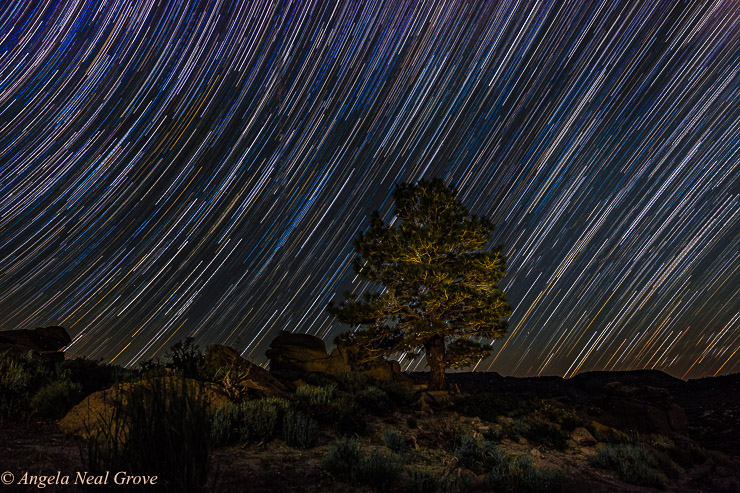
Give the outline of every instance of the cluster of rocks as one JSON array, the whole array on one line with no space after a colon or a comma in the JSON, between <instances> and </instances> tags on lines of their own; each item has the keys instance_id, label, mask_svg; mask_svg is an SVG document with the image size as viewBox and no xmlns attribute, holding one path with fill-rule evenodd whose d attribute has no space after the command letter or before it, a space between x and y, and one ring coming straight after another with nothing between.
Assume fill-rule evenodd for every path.
<instances>
[{"instance_id":1,"label":"cluster of rocks","mask_svg":"<svg viewBox=\"0 0 740 493\"><path fill-rule=\"evenodd\" d=\"M380 381L410 383L409 379L401 373L400 366L397 361L380 361L369 367L361 369L354 368L350 361L348 354L337 346L328 354L325 343L322 339L308 334L295 334L282 330L275 339L271 342L270 347L265 353L270 361L270 372L277 374L295 372L312 372L333 375L355 371L360 371L373 378Z\"/></svg>"},{"instance_id":2,"label":"cluster of rocks","mask_svg":"<svg viewBox=\"0 0 740 493\"><path fill-rule=\"evenodd\" d=\"M63 349L71 343L71 338L65 328L58 326L52 326L43 328L0 331L0 352L10 350L21 354L25 354L29 352L38 360L54 361L59 361L64 359Z\"/></svg>"},{"instance_id":3,"label":"cluster of rocks","mask_svg":"<svg viewBox=\"0 0 740 493\"><path fill-rule=\"evenodd\" d=\"M672 394L665 388L629 386L619 382L610 382L603 386L591 402L599 410L598 421L615 428L633 430L643 433L650 433L668 436L687 435L688 429L688 421L686 413L682 407L676 403Z\"/></svg>"}]
</instances>

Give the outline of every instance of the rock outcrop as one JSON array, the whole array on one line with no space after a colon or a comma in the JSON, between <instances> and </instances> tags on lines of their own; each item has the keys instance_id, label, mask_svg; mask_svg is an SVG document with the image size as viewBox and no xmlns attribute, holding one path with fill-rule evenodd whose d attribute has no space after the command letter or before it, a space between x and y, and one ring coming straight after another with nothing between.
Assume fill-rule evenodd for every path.
<instances>
[{"instance_id":1,"label":"rock outcrop","mask_svg":"<svg viewBox=\"0 0 740 493\"><path fill-rule=\"evenodd\" d=\"M285 385L278 380L266 370L242 358L237 351L227 346L219 345L211 345L206 352L206 363L212 367L218 370L220 379L227 393L240 394L229 396L237 400L244 397L272 397L285 397L290 393Z\"/></svg>"},{"instance_id":2,"label":"rock outcrop","mask_svg":"<svg viewBox=\"0 0 740 493\"><path fill-rule=\"evenodd\" d=\"M322 373L333 375L355 371L361 371L373 379L388 382L393 381L410 383L410 380L401 373L400 366L397 361L380 361L368 368L359 369L352 366L347 353L339 348L334 348L331 353L327 353L326 346L322 339L308 334L295 334L282 330L271 343L266 355L270 361L270 372L275 373L296 371Z\"/></svg>"},{"instance_id":3,"label":"rock outcrop","mask_svg":"<svg viewBox=\"0 0 740 493\"><path fill-rule=\"evenodd\" d=\"M165 387L177 389L184 385L188 389L195 391L199 389L205 392L211 411L223 406L229 402L227 398L215 384L209 383L204 384L195 380L171 376L146 379L138 382L118 384L108 389L92 393L71 409L59 422L60 429L65 433L86 438L101 432L101 430L110 430L113 418L122 414L118 411L121 406L125 406L134 389L143 389L145 396L153 388L161 389L163 383ZM125 432L120 438L125 439Z\"/></svg>"},{"instance_id":4,"label":"rock outcrop","mask_svg":"<svg viewBox=\"0 0 740 493\"><path fill-rule=\"evenodd\" d=\"M618 382L610 382L601 389L601 396L596 398L598 405L606 413L598 418L600 422L618 429L629 429L644 433L651 433L669 436L676 435L687 435L688 421L685 411L675 401L670 392L663 388L647 387L640 388L625 385Z\"/></svg>"},{"instance_id":5,"label":"rock outcrop","mask_svg":"<svg viewBox=\"0 0 740 493\"><path fill-rule=\"evenodd\" d=\"M30 351L38 360L51 360L55 361L64 359L64 354L62 350L71 342L71 338L65 328L58 326L51 326L43 328L14 330L0 331L0 351L9 350L24 354Z\"/></svg>"}]
</instances>

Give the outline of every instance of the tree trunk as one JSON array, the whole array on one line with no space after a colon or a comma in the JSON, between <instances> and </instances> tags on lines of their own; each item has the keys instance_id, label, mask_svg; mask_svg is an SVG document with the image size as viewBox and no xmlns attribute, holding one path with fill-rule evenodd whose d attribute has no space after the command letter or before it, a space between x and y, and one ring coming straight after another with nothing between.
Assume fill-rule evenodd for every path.
<instances>
[{"instance_id":1,"label":"tree trunk","mask_svg":"<svg viewBox=\"0 0 740 493\"><path fill-rule=\"evenodd\" d=\"M446 389L445 372L444 360L445 356L445 345L443 337L437 335L428 340L425 344L427 362L430 368L430 372L428 386L429 390L441 390Z\"/></svg>"}]
</instances>

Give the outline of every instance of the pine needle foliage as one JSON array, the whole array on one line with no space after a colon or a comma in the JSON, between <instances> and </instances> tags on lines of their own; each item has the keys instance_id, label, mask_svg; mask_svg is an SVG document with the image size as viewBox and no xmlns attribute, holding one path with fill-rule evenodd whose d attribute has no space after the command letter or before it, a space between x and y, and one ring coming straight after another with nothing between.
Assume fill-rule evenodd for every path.
<instances>
[{"instance_id":1,"label":"pine needle foliage","mask_svg":"<svg viewBox=\"0 0 740 493\"><path fill-rule=\"evenodd\" d=\"M494 226L488 219L471 214L456 196L456 191L437 179L411 184L399 184L394 192L396 220L389 225L382 220L377 211L372 214L369 229L359 235L355 242L357 254L353 268L359 276L383 287L382 291L358 297L348 293L339 305L330 304L328 310L339 320L357 329L337 337L336 344L346 349L356 365L368 364L395 353L404 353L412 358L426 356L430 371L430 388L445 388L444 373L446 368L470 366L491 353L487 340L504 336L508 327L506 319L512 311L498 285L505 274L505 260L501 247L490 247Z\"/></svg>"}]
</instances>

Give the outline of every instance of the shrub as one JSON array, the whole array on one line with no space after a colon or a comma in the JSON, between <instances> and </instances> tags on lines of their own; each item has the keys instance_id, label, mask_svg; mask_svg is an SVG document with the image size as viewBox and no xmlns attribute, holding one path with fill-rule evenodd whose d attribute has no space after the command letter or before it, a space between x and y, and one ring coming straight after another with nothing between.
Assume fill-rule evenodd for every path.
<instances>
[{"instance_id":1,"label":"shrub","mask_svg":"<svg viewBox=\"0 0 740 493\"><path fill-rule=\"evenodd\" d=\"M214 411L211 417L210 435L213 446L218 447L228 444L234 435L235 421L235 416L237 413L236 407L232 405L226 405L218 408Z\"/></svg>"},{"instance_id":2,"label":"shrub","mask_svg":"<svg viewBox=\"0 0 740 493\"><path fill-rule=\"evenodd\" d=\"M205 365L205 356L198 345L194 343L194 337L187 337L184 341L176 342L169 350L166 357L169 361L166 366L179 372L186 378L191 378L196 379L200 378L202 369Z\"/></svg>"},{"instance_id":3,"label":"shrub","mask_svg":"<svg viewBox=\"0 0 740 493\"><path fill-rule=\"evenodd\" d=\"M418 427L418 423L416 418L412 416L409 416L406 421L407 426L411 429L415 429Z\"/></svg>"},{"instance_id":4,"label":"shrub","mask_svg":"<svg viewBox=\"0 0 740 493\"><path fill-rule=\"evenodd\" d=\"M604 443L630 443L633 441L630 436L623 432L602 424L596 421L591 421L586 427L595 439Z\"/></svg>"},{"instance_id":5,"label":"shrub","mask_svg":"<svg viewBox=\"0 0 740 493\"><path fill-rule=\"evenodd\" d=\"M417 399L416 392L414 388L401 382L393 381L391 382L378 382L376 386L387 394L390 399L396 403L402 405L408 405L414 403Z\"/></svg>"},{"instance_id":6,"label":"shrub","mask_svg":"<svg viewBox=\"0 0 740 493\"><path fill-rule=\"evenodd\" d=\"M389 427L383 430L383 440L386 446L391 450L397 453L400 453L406 451L408 447L406 440L395 428Z\"/></svg>"},{"instance_id":7,"label":"shrub","mask_svg":"<svg viewBox=\"0 0 740 493\"><path fill-rule=\"evenodd\" d=\"M397 480L403 468L402 460L395 454L390 454L378 449L373 449L367 457L360 462L356 476L359 482L380 488L389 486Z\"/></svg>"},{"instance_id":8,"label":"shrub","mask_svg":"<svg viewBox=\"0 0 740 493\"><path fill-rule=\"evenodd\" d=\"M441 476L437 481L437 491L441 493L465 493L470 491L472 480L467 476L460 476L450 473L448 473Z\"/></svg>"},{"instance_id":9,"label":"shrub","mask_svg":"<svg viewBox=\"0 0 740 493\"><path fill-rule=\"evenodd\" d=\"M469 435L462 435L460 446L453 452L461 464L469 469L477 469L482 465L483 459L482 448L479 440Z\"/></svg>"},{"instance_id":10,"label":"shrub","mask_svg":"<svg viewBox=\"0 0 740 493\"><path fill-rule=\"evenodd\" d=\"M284 413L282 432L283 438L288 445L302 449L307 449L313 447L319 434L319 429L318 424L314 420L302 413L293 409L289 409Z\"/></svg>"},{"instance_id":11,"label":"shrub","mask_svg":"<svg viewBox=\"0 0 740 493\"><path fill-rule=\"evenodd\" d=\"M537 410L546 418L552 422L560 425L562 429L567 430L572 432L575 428L583 424L582 420L574 411L555 406L544 400L540 400L537 404Z\"/></svg>"},{"instance_id":12,"label":"shrub","mask_svg":"<svg viewBox=\"0 0 740 493\"><path fill-rule=\"evenodd\" d=\"M310 406L321 407L329 407L334 404L336 393L336 386L332 384L324 387L304 384L297 388L295 394L298 400Z\"/></svg>"},{"instance_id":13,"label":"shrub","mask_svg":"<svg viewBox=\"0 0 740 493\"><path fill-rule=\"evenodd\" d=\"M393 405L390 400L388 394L382 390L374 386L370 386L357 394L356 401L363 407L372 413L372 414L381 416L389 413L393 409Z\"/></svg>"},{"instance_id":14,"label":"shrub","mask_svg":"<svg viewBox=\"0 0 740 493\"><path fill-rule=\"evenodd\" d=\"M31 352L22 355L10 350L0 352L0 417L16 416L23 413L28 409L30 397L34 390L39 388L42 383L50 379L49 373L44 365L34 360Z\"/></svg>"},{"instance_id":15,"label":"shrub","mask_svg":"<svg viewBox=\"0 0 740 493\"><path fill-rule=\"evenodd\" d=\"M559 489L562 481L562 474L558 471L546 468L538 468L534 466L530 457L526 455L520 455L510 463L510 474L513 479L512 483L516 485L516 491L529 492L534 492L555 491Z\"/></svg>"},{"instance_id":16,"label":"shrub","mask_svg":"<svg viewBox=\"0 0 740 493\"><path fill-rule=\"evenodd\" d=\"M396 454L390 454L378 449L374 449L368 454L363 454L356 439L345 438L337 441L329 446L324 461L324 465L328 471L340 479L357 484L365 484L379 488L387 487L396 481L404 468L400 459Z\"/></svg>"},{"instance_id":17,"label":"shrub","mask_svg":"<svg viewBox=\"0 0 740 493\"><path fill-rule=\"evenodd\" d=\"M497 445L489 441L476 438L469 435L463 435L460 441L460 446L455 450L455 454L460 464L476 472L481 472L486 469L498 468L508 464L508 458L503 450Z\"/></svg>"},{"instance_id":18,"label":"shrub","mask_svg":"<svg viewBox=\"0 0 740 493\"><path fill-rule=\"evenodd\" d=\"M94 392L110 388L118 381L122 380L125 374L134 372L114 365L109 365L99 361L79 357L72 359L66 359L58 363L56 370L59 378L65 380L79 384L82 395L88 395Z\"/></svg>"},{"instance_id":19,"label":"shrub","mask_svg":"<svg viewBox=\"0 0 740 493\"><path fill-rule=\"evenodd\" d=\"M287 400L280 398L262 398L242 402L237 408L237 425L239 429L239 436L242 441L249 441L253 440L263 442L267 442L278 436L283 417L290 404Z\"/></svg>"},{"instance_id":20,"label":"shrub","mask_svg":"<svg viewBox=\"0 0 740 493\"><path fill-rule=\"evenodd\" d=\"M602 468L615 470L626 481L633 484L663 488L666 479L654 469L660 468L676 478L680 471L665 454L660 454L644 447L631 444L608 444L600 448L589 460L591 465Z\"/></svg>"},{"instance_id":21,"label":"shrub","mask_svg":"<svg viewBox=\"0 0 740 493\"><path fill-rule=\"evenodd\" d=\"M352 438L341 438L328 446L326 455L323 461L324 467L331 473L337 477L349 481L354 480L353 472L358 468L362 458L362 453L356 439Z\"/></svg>"},{"instance_id":22,"label":"shrub","mask_svg":"<svg viewBox=\"0 0 740 493\"><path fill-rule=\"evenodd\" d=\"M178 383L171 379L155 379L147 385L135 386L124 400L122 395L115 397L119 405L113 406L113 415L108 419L101 419L96 429L88 430L89 439L83 457L86 466L93 474L101 474L107 470L134 471L139 475L155 475L159 477L158 491L203 491L210 465L212 444L210 438L210 432L207 396L201 387L192 385L182 378Z\"/></svg>"},{"instance_id":23,"label":"shrub","mask_svg":"<svg viewBox=\"0 0 740 493\"><path fill-rule=\"evenodd\" d=\"M551 446L562 451L565 448L569 435L558 426L543 418L537 414L532 414L518 420L515 426L518 433L529 440Z\"/></svg>"},{"instance_id":24,"label":"shrub","mask_svg":"<svg viewBox=\"0 0 740 493\"><path fill-rule=\"evenodd\" d=\"M361 372L347 372L349 373L337 374L336 379L342 389L343 390L350 393L356 394L367 388L368 386L372 385L373 380L365 374Z\"/></svg>"},{"instance_id":25,"label":"shrub","mask_svg":"<svg viewBox=\"0 0 740 493\"><path fill-rule=\"evenodd\" d=\"M353 400L349 398L342 398L337 404L337 412L336 429L339 434L343 436L360 435L365 435L368 429L367 420L367 415L364 409L362 408Z\"/></svg>"},{"instance_id":26,"label":"shrub","mask_svg":"<svg viewBox=\"0 0 740 493\"><path fill-rule=\"evenodd\" d=\"M408 491L415 493L427 493L435 491L438 489L438 481L434 474L428 471L415 468L410 468L407 470L408 480Z\"/></svg>"},{"instance_id":27,"label":"shrub","mask_svg":"<svg viewBox=\"0 0 740 493\"><path fill-rule=\"evenodd\" d=\"M42 386L30 401L31 409L36 413L42 417L52 419L58 419L64 416L81 398L80 385L64 380L57 380Z\"/></svg>"},{"instance_id":28,"label":"shrub","mask_svg":"<svg viewBox=\"0 0 740 493\"><path fill-rule=\"evenodd\" d=\"M530 493L554 491L559 491L563 480L562 472L552 469L535 467L530 457L526 455L521 455L513 459L508 459L504 453L503 460L495 464L489 471L486 477L487 484L490 489L497 492L515 492Z\"/></svg>"}]
</instances>

